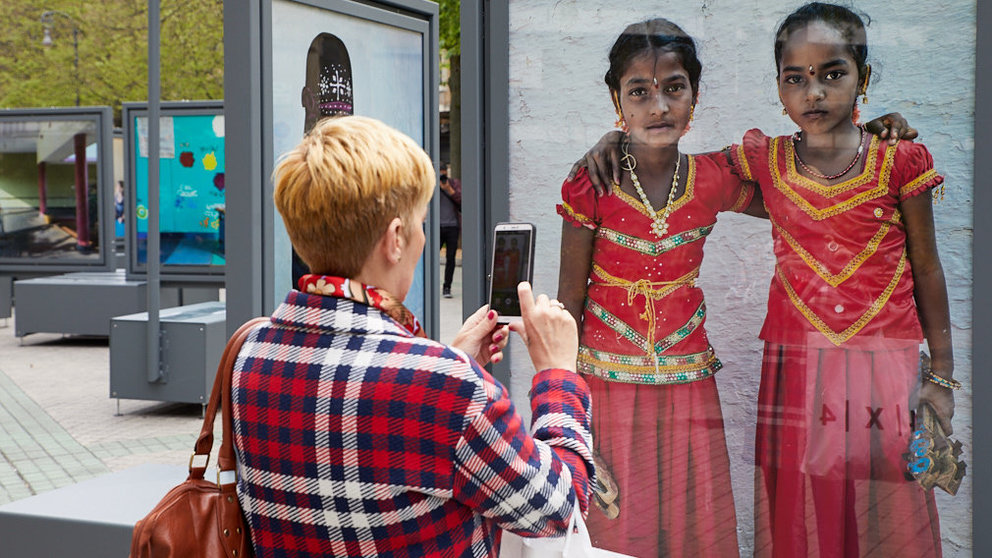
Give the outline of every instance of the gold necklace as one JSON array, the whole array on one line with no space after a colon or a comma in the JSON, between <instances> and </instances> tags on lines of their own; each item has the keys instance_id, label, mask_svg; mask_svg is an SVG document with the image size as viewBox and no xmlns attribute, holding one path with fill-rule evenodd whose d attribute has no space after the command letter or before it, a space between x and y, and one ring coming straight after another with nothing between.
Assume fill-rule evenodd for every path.
<instances>
[{"instance_id":1,"label":"gold necklace","mask_svg":"<svg viewBox=\"0 0 992 558\"><path fill-rule=\"evenodd\" d=\"M660 216L651 204L634 170L637 163L635 158L629 151L629 142L623 142L622 147L623 155L621 162L625 165L624 169L630 173L632 183L652 221L651 230L654 235L660 238L666 234L669 228L668 219L672 210L672 206L679 183L679 173L681 156L678 152L670 191L664 208Z\"/></svg>"},{"instance_id":2,"label":"gold necklace","mask_svg":"<svg viewBox=\"0 0 992 558\"><path fill-rule=\"evenodd\" d=\"M794 156L796 160L805 171L814 177L826 180L833 180L841 177L847 174L855 165L860 159L864 147L865 129L860 126L860 136L858 149L854 157L847 167L838 174L828 175L820 173L813 169L804 162L799 154L797 143L802 140L799 132L794 133L791 138Z\"/></svg>"}]
</instances>

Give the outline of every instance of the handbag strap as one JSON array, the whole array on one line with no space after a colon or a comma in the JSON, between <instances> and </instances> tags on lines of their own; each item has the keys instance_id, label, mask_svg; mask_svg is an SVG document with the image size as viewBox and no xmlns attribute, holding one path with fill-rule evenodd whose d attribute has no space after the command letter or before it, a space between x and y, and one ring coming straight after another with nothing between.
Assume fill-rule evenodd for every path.
<instances>
[{"instance_id":1,"label":"handbag strap","mask_svg":"<svg viewBox=\"0 0 992 558\"><path fill-rule=\"evenodd\" d=\"M222 407L223 435L218 454L218 466L220 471L235 470L236 464L233 447L233 434L232 430L233 418L231 398L231 385L234 366L241 348L251 330L258 325L269 322L269 317L257 317L245 323L231 336L226 345L218 367L209 401L205 411L201 430L194 447L194 453L190 460L189 471L189 479L203 479L212 449L214 424L218 406ZM194 463L197 456L204 456L202 463Z\"/></svg>"}]
</instances>

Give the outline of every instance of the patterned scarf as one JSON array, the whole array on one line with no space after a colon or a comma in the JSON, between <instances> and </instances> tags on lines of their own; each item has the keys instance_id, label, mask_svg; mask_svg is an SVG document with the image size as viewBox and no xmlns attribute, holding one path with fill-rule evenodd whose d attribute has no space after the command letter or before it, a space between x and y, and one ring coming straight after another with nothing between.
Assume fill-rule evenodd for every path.
<instances>
[{"instance_id":1,"label":"patterned scarf","mask_svg":"<svg viewBox=\"0 0 992 558\"><path fill-rule=\"evenodd\" d=\"M385 290L350 279L324 275L308 274L301 277L298 282L299 290L305 293L336 297L349 299L359 303L372 306L380 310L414 335L418 337L427 337L425 332L415 315Z\"/></svg>"}]
</instances>

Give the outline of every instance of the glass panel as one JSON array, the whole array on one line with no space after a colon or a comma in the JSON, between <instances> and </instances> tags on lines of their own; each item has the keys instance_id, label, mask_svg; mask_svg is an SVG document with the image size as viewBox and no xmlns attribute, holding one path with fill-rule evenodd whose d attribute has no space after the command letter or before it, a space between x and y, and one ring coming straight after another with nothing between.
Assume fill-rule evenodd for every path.
<instances>
[{"instance_id":1,"label":"glass panel","mask_svg":"<svg viewBox=\"0 0 992 558\"><path fill-rule=\"evenodd\" d=\"M99 183L98 158L100 151L97 123L92 120L0 120L0 260L16 263L40 262L100 263Z\"/></svg>"},{"instance_id":2,"label":"glass panel","mask_svg":"<svg viewBox=\"0 0 992 558\"><path fill-rule=\"evenodd\" d=\"M556 295L582 318L579 366L592 387L594 440L600 460L598 498L586 522L597 546L635 556L949 556L971 556L971 477L966 475L953 497L957 459L920 401L946 413L950 392L920 375L920 349L933 356L934 373L971 384L971 338L975 2L858 2L854 12L815 5L796 15L782 36L776 30L799 5L795 1L671 3L625 9L613 1L579 0L565 3L512 2L508 10L509 220L536 222L545 253L561 254L560 261L537 270L534 283ZM599 196L585 173L561 186L572 164L609 131L624 126L631 156L609 195ZM893 147L853 125L899 110L921 136ZM972 402L968 390L956 391L952 439L963 442L963 461L971 460ZM750 194L738 178L755 180L771 221L739 215ZM528 392L523 379L515 393Z\"/></svg>"},{"instance_id":3,"label":"glass panel","mask_svg":"<svg viewBox=\"0 0 992 558\"><path fill-rule=\"evenodd\" d=\"M225 173L224 142L224 116L208 114L167 115L160 118L160 197L159 202L161 249L161 261L163 265L207 266L224 264ZM148 205L148 136L147 117L137 116L135 120L134 148L136 191L136 209L138 240L138 262L143 265L147 262Z\"/></svg>"},{"instance_id":4,"label":"glass panel","mask_svg":"<svg viewBox=\"0 0 992 558\"><path fill-rule=\"evenodd\" d=\"M272 1L272 117L273 151L275 159L296 146L307 130L320 118L337 114L353 114L376 118L406 134L424 146L424 118L423 33L296 2ZM277 214L274 220L276 272L274 295L278 305L287 290L294 287L291 278L291 247L281 219ZM405 302L406 306L422 321L425 315L425 270L421 259Z\"/></svg>"}]
</instances>

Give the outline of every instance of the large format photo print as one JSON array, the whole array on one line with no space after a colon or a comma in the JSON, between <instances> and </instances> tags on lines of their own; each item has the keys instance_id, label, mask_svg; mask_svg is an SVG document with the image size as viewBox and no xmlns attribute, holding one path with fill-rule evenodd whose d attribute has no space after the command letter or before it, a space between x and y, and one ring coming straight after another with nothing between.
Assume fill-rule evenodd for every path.
<instances>
[{"instance_id":1,"label":"large format photo print","mask_svg":"<svg viewBox=\"0 0 992 558\"><path fill-rule=\"evenodd\" d=\"M319 118L338 115L353 114L376 118L406 134L425 147L424 46L422 33L346 14L337 2L325 2L326 9L287 0L273 0L272 5L272 126L274 158L291 149ZM275 223L276 294L295 287L295 280L306 271L304 265L293 253L281 220L276 216ZM421 261L406 303L419 318L424 319L424 269Z\"/></svg>"},{"instance_id":2,"label":"large format photo print","mask_svg":"<svg viewBox=\"0 0 992 558\"><path fill-rule=\"evenodd\" d=\"M192 274L222 274L225 261L224 223L226 215L224 138L225 132L223 109L218 103L186 106L182 103L169 103L164 106L160 120L159 189L159 211L160 259L165 274L172 274L179 270ZM134 269L143 271L147 263L148 220L149 215L148 150L148 111L142 106L127 106L130 167L129 176L132 182L134 223L131 227L134 233L132 263Z\"/></svg>"},{"instance_id":3,"label":"large format photo print","mask_svg":"<svg viewBox=\"0 0 992 558\"><path fill-rule=\"evenodd\" d=\"M598 476L603 480L587 522L596 546L638 556L810 555L971 556L971 478L926 491L909 466L918 461L911 437L923 425L935 431L952 392L956 406L950 426L967 462L972 441L971 353L973 133L976 5L972 1L887 3L879 1L807 6L797 1L647 2L625 7L603 0L514 3L509 5L509 217L551 232L538 241L537 261L561 261L535 270L535 288L553 293L582 319L579 367L591 385ZM599 191L585 170L569 181L570 167L607 132L618 129L619 183ZM896 145L854 125L899 112L920 135ZM933 357L931 372L920 374L920 350ZM525 379L512 379L511 393L527 393ZM936 413L916 414L922 401ZM511 358L526 358L517 346Z\"/></svg>"},{"instance_id":4,"label":"large format photo print","mask_svg":"<svg viewBox=\"0 0 992 558\"><path fill-rule=\"evenodd\" d=\"M110 146L101 116L109 119L109 112L98 108L89 111L52 109L36 111L29 115L24 111L5 111L0 114L0 250L0 265L7 269L83 270L104 267L106 258L103 252L105 216L101 203L109 197L104 185L109 178L102 157L109 159Z\"/></svg>"}]
</instances>

